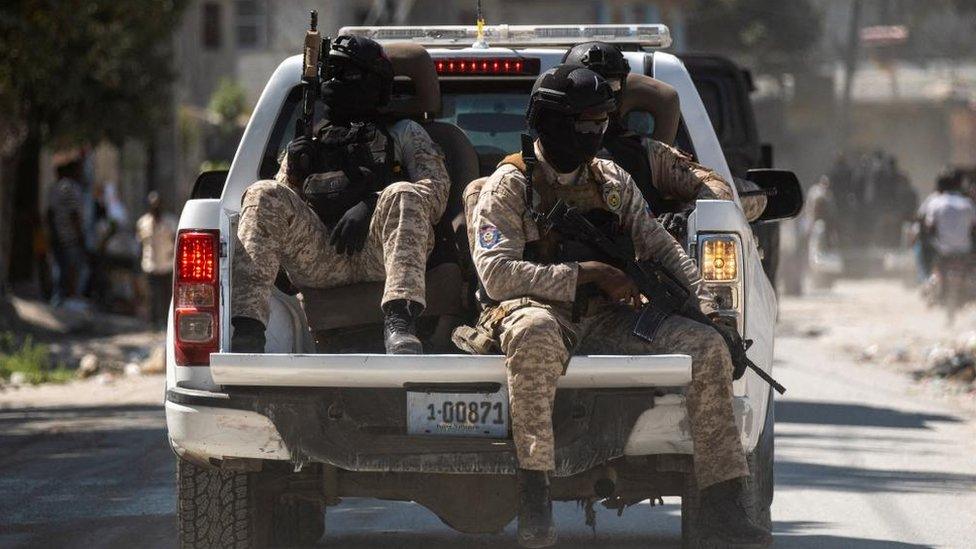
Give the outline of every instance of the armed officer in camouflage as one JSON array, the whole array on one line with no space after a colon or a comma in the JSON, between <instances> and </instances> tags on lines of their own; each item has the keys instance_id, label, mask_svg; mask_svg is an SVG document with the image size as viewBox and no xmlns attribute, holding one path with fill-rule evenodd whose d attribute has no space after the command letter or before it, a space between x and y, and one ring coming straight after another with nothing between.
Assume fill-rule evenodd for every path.
<instances>
[{"instance_id":1,"label":"armed officer in camouflage","mask_svg":"<svg viewBox=\"0 0 976 549\"><path fill-rule=\"evenodd\" d=\"M669 231L681 238L686 230L688 216L694 210L696 200L733 200L732 187L721 175L695 162L687 155L674 147L629 130L618 112L611 113L608 129L603 141L604 149L599 156L611 159L631 175L652 211ZM613 90L619 108L627 92L627 81L631 68L619 47L611 44L595 41L576 45L566 53L562 63L582 65L599 74L607 80ZM761 195L740 198L747 221L755 221L766 207L766 197ZM758 186L747 180L735 179L739 192L759 190Z\"/></svg>"},{"instance_id":2,"label":"armed officer in camouflage","mask_svg":"<svg viewBox=\"0 0 976 549\"><path fill-rule=\"evenodd\" d=\"M749 473L734 417L732 399L733 365L723 336L713 329L680 316L666 317L650 343L632 334L639 304L639 289L622 271L604 262L566 258L560 251L571 248L565 238L548 229L537 212L546 212L559 200L583 212L612 220L606 231L632 245L637 258L657 258L692 288L704 313L715 311L714 298L706 288L692 260L652 216L631 177L613 162L595 158L615 104L611 87L601 76L583 67L562 65L543 74L536 82L530 100L528 123L539 135L532 152L537 159L529 184L525 156L518 154L506 158L482 188L469 219L474 235L473 258L481 284L479 292L485 307L475 327L456 331L455 342L472 352L502 351L506 357L513 436L518 458L518 539L526 547L545 547L555 542L548 475L557 468L551 417L556 385L573 354L645 354L680 353L692 356L692 383L686 397L695 447L694 466L702 493L704 519L717 539L726 543L769 544L772 536L748 517L740 502L745 493L743 480ZM593 286L600 291L580 304L580 297Z\"/></svg>"},{"instance_id":3,"label":"armed officer in camouflage","mask_svg":"<svg viewBox=\"0 0 976 549\"><path fill-rule=\"evenodd\" d=\"M232 349L237 352L263 352L269 309L268 297L280 266L298 287L330 288L358 282L386 280L381 306L385 314L385 341L387 353L422 353L422 346L415 333L415 321L425 306L425 265L434 243L433 226L445 210L450 181L442 154L419 124L407 119L390 124L381 118L380 109L389 102L393 80L393 66L378 42L357 36L339 36L333 42L326 58L328 79L322 85L322 98L326 108L326 119L313 139L299 137L290 143L275 180L257 181L244 192L233 264L232 320L234 330Z\"/></svg>"}]
</instances>

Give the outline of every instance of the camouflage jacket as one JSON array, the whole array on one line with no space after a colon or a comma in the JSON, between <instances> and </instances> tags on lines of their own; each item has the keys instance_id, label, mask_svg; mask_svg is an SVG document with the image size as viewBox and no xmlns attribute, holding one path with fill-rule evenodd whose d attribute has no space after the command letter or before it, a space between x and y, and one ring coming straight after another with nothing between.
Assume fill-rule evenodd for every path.
<instances>
[{"instance_id":1,"label":"camouflage jacket","mask_svg":"<svg viewBox=\"0 0 976 549\"><path fill-rule=\"evenodd\" d=\"M524 257L526 244L540 239L539 229L527 211L525 203L526 179L523 173L513 165L502 164L484 184L469 222L474 224L476 235L472 257L484 290L489 298L499 301L522 297L530 297L549 302L573 302L576 294L579 265L575 262L544 264L528 261ZM707 313L715 310L714 297L706 288L695 264L687 255L681 246L654 218L630 176L620 167L608 160L593 159L589 170L583 168L573 185L598 185L607 209L618 216L622 229L630 233L638 259L655 257L685 281L697 294L703 310ZM555 173L540 155L536 178L555 178Z\"/></svg>"},{"instance_id":2,"label":"camouflage jacket","mask_svg":"<svg viewBox=\"0 0 976 549\"><path fill-rule=\"evenodd\" d=\"M721 200L733 200L730 184L718 173L695 162L687 155L676 148L652 139L644 139L653 176L653 184L665 199L686 203L691 207L696 200L716 199ZM753 196L740 199L747 221L752 222L760 216L766 205L766 196ZM759 189L754 183L743 179L736 179L735 183L739 192Z\"/></svg>"}]
</instances>

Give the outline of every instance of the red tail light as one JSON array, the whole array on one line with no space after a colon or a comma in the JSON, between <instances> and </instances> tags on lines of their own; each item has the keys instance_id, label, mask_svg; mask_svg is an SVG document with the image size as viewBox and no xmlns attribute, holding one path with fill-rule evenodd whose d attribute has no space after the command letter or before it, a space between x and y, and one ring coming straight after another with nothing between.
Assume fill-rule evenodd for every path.
<instances>
[{"instance_id":1,"label":"red tail light","mask_svg":"<svg viewBox=\"0 0 976 549\"><path fill-rule=\"evenodd\" d=\"M181 230L177 237L175 264L173 301L174 305L175 361L180 366L208 366L210 353L218 351L219 345L219 278L218 274L219 256L219 232L214 230Z\"/></svg>"},{"instance_id":2,"label":"red tail light","mask_svg":"<svg viewBox=\"0 0 976 549\"><path fill-rule=\"evenodd\" d=\"M435 66L438 74L444 76L535 76L539 74L541 61L537 58L440 58L435 61Z\"/></svg>"}]
</instances>

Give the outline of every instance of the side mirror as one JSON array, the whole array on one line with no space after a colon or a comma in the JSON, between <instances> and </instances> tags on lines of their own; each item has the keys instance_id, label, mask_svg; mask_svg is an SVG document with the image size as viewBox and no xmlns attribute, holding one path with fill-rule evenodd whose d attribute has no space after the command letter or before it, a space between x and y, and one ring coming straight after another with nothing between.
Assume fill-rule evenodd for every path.
<instances>
[{"instance_id":1,"label":"side mirror","mask_svg":"<svg viewBox=\"0 0 976 549\"><path fill-rule=\"evenodd\" d=\"M216 198L220 198L228 176L229 171L225 170L203 171L197 178L191 192L191 199Z\"/></svg>"},{"instance_id":2,"label":"side mirror","mask_svg":"<svg viewBox=\"0 0 976 549\"><path fill-rule=\"evenodd\" d=\"M767 198L767 206L756 222L769 222L793 218L797 216L802 209L804 201L802 188L796 175L792 171L773 169L754 169L748 171L746 178L759 186L761 190L753 192L764 194Z\"/></svg>"}]
</instances>

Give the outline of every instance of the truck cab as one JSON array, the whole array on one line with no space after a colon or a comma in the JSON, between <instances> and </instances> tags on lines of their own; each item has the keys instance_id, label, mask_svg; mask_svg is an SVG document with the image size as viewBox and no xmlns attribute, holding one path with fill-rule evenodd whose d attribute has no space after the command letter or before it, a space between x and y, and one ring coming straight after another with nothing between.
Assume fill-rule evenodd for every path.
<instances>
[{"instance_id":1,"label":"truck cab","mask_svg":"<svg viewBox=\"0 0 976 549\"><path fill-rule=\"evenodd\" d=\"M230 305L237 224L243 191L256 180L272 178L299 114L302 56L285 59L269 79L248 124L229 172L203 174L183 211L179 225L173 309L168 327L166 413L170 442L178 458L180 532L182 545L220 544L232 531L236 546L309 543L323 535L325 509L347 497L367 497L418 502L459 532L498 532L515 516L515 452L509 429L504 356L465 356L444 335L476 315L461 199L466 185L491 173L502 156L518 150L530 88L537 75L557 64L571 45L593 39L620 43L633 70L671 85L678 92L685 149L731 182L733 174L693 79L680 59L661 50L671 44L667 28L661 25L520 26L498 25L479 31L473 27L347 27L340 34L363 34L384 43L396 70L394 113L420 122L444 151L452 181L450 201L428 269L428 307L422 325L428 355L390 356L382 354L378 286L374 283L324 290L292 287L282 275L272 296L265 354L240 354L230 349ZM645 356L574 356L559 383L554 411L557 463L552 491L554 500L600 501L621 508L661 496L682 496L683 537L693 543L697 534L697 490L690 464L693 450L683 395L691 379L691 358L680 354ZM736 197L731 201L699 201L689 223L687 249L696 260L732 262L737 267L709 283L723 299L723 313L735 318L744 338L754 342L747 355L771 374L777 297L763 269L755 235ZM753 372L734 383L736 417L758 497L758 517L768 522L772 498L773 398L768 386ZM756 176L783 189L771 195L764 222L794 216L799 207L795 176L767 172ZM480 506L458 505L473 492L479 494Z\"/></svg>"}]
</instances>

